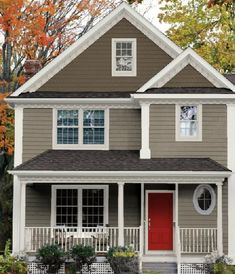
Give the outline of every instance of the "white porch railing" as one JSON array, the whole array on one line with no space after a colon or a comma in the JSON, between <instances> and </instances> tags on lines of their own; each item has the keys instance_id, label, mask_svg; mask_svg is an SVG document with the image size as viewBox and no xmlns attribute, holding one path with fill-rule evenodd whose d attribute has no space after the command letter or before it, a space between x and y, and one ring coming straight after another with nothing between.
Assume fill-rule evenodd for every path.
<instances>
[{"instance_id":1,"label":"white porch railing","mask_svg":"<svg viewBox=\"0 0 235 274\"><path fill-rule=\"evenodd\" d=\"M94 246L96 253L102 253L107 252L110 247L118 247L118 227L100 227L90 228L68 227L25 227L25 252L36 252L40 248L45 245L50 244L57 244L66 251L70 249L77 244L81 244L87 246ZM125 227L124 230L124 242L126 246L131 246L137 251L139 251L140 245L140 227Z\"/></svg>"},{"instance_id":2,"label":"white porch railing","mask_svg":"<svg viewBox=\"0 0 235 274\"><path fill-rule=\"evenodd\" d=\"M181 253L210 253L213 251L217 250L217 228L180 228L180 235L181 249Z\"/></svg>"}]
</instances>

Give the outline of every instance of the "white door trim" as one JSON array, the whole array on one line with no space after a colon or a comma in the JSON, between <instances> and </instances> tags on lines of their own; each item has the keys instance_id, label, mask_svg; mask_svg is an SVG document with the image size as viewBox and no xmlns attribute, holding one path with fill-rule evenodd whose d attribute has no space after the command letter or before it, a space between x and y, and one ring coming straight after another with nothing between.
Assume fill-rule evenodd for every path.
<instances>
[{"instance_id":1,"label":"white door trim","mask_svg":"<svg viewBox=\"0 0 235 274\"><path fill-rule=\"evenodd\" d=\"M165 254L174 254L175 252L175 233L174 229L175 217L177 213L175 211L175 190L146 190L145 193L145 217L146 215L145 222L145 254L160 254L158 253ZM152 251L148 250L148 195L151 193L172 193L173 195L173 225L172 223L173 229L173 250L171 251L161 251L163 250L157 251Z\"/></svg>"}]
</instances>

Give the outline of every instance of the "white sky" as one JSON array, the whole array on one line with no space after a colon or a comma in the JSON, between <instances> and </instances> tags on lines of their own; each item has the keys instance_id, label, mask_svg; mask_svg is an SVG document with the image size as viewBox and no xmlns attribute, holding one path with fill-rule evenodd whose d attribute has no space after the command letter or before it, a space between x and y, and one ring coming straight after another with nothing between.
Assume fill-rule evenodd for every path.
<instances>
[{"instance_id":1,"label":"white sky","mask_svg":"<svg viewBox=\"0 0 235 274\"><path fill-rule=\"evenodd\" d=\"M154 25L160 30L163 32L165 32L168 28L170 26L166 25L168 24L160 23L158 19L158 15L160 11L160 5L158 0L145 0L142 2L143 3L138 5L137 10L138 11L142 14Z\"/></svg>"}]
</instances>

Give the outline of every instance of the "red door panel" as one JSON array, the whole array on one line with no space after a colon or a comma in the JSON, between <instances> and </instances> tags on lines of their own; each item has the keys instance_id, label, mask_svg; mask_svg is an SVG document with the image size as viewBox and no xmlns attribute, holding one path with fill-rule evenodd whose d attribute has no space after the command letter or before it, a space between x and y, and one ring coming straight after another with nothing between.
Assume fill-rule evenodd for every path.
<instances>
[{"instance_id":1,"label":"red door panel","mask_svg":"<svg viewBox=\"0 0 235 274\"><path fill-rule=\"evenodd\" d=\"M173 193L149 193L148 196L148 250L173 250Z\"/></svg>"}]
</instances>

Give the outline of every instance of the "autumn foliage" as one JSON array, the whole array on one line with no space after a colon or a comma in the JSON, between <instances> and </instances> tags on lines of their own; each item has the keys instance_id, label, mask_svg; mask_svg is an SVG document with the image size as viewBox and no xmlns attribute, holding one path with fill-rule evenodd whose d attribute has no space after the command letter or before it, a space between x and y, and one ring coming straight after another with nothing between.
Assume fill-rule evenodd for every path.
<instances>
[{"instance_id":1,"label":"autumn foliage","mask_svg":"<svg viewBox=\"0 0 235 274\"><path fill-rule=\"evenodd\" d=\"M0 153L6 153L11 156L13 152L14 142L13 126L14 120L13 112L7 105L4 101L4 99L8 94L6 93L2 93L4 94L0 94L0 118L1 116L0 123Z\"/></svg>"}]
</instances>

